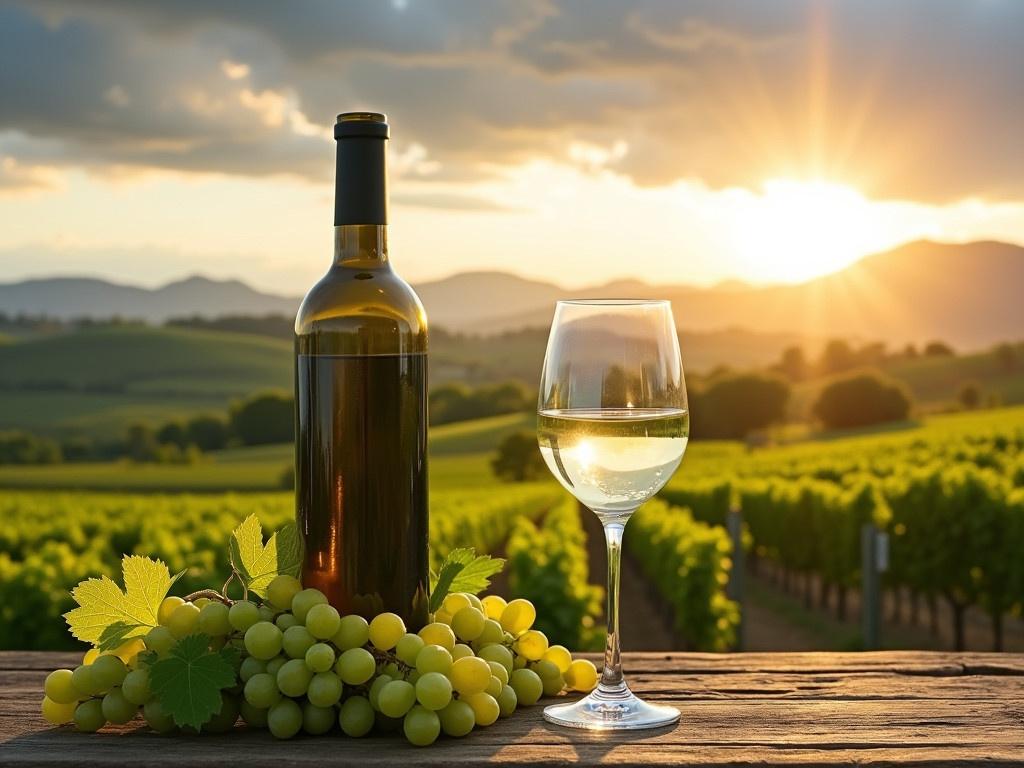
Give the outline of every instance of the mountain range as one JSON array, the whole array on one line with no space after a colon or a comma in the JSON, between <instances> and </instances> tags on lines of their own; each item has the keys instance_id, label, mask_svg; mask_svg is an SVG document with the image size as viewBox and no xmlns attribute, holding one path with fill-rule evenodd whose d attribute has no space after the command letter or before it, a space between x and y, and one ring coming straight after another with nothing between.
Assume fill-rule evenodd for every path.
<instances>
[{"instance_id":1,"label":"mountain range","mask_svg":"<svg viewBox=\"0 0 1024 768\"><path fill-rule=\"evenodd\" d=\"M707 288L677 285L656 285L636 280L622 280L581 290L567 290L557 285L499 272L464 273L416 286L432 324L456 331L491 333L549 325L554 302L560 298L670 298L679 327L693 331L745 328L767 333L792 333L819 338L838 336L885 341L892 345L938 338L958 346L974 348L1024 336L1024 247L992 241L957 244L918 241L866 257L837 272L799 284L750 286L734 281ZM153 290L95 279L65 277L0 284L0 313L53 316L60 318L121 316L159 323L173 317L204 315L294 313L301 298L262 293L237 280L220 281L194 276Z\"/></svg>"}]
</instances>

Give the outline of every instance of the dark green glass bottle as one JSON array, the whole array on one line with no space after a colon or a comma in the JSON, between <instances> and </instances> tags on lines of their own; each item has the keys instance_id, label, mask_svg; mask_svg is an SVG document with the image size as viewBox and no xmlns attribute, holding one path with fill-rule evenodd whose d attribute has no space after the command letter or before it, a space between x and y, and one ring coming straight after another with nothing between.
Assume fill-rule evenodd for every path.
<instances>
[{"instance_id":1,"label":"dark green glass bottle","mask_svg":"<svg viewBox=\"0 0 1024 768\"><path fill-rule=\"evenodd\" d=\"M320 589L341 612L371 616L382 611L395 611L414 631L425 623L428 585L427 404L427 319L416 293L392 270L387 248L386 142L390 132L384 115L373 113L340 114L335 127L337 150L334 261L325 276L309 291L299 310L295 323L296 477L297 520L303 544L303 585Z\"/></svg>"}]
</instances>

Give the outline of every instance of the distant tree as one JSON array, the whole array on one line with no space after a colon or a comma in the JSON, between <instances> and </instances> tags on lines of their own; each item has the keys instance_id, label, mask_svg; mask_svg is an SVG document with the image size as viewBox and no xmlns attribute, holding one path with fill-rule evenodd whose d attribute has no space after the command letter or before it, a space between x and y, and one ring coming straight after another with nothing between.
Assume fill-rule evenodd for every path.
<instances>
[{"instance_id":1,"label":"distant tree","mask_svg":"<svg viewBox=\"0 0 1024 768\"><path fill-rule=\"evenodd\" d=\"M21 431L6 431L0 433L0 465L5 464L25 465L38 464L54 464L62 461L60 446L53 440Z\"/></svg>"},{"instance_id":2,"label":"distant tree","mask_svg":"<svg viewBox=\"0 0 1024 768\"><path fill-rule=\"evenodd\" d=\"M951 346L941 341L936 340L927 343L924 349L924 355L930 357L950 357L955 356L955 352Z\"/></svg>"},{"instance_id":3,"label":"distant tree","mask_svg":"<svg viewBox=\"0 0 1024 768\"><path fill-rule=\"evenodd\" d=\"M808 374L808 362L803 348L798 346L790 346L783 350L779 361L775 368L780 374L792 382L798 382L804 380Z\"/></svg>"},{"instance_id":4,"label":"distant tree","mask_svg":"<svg viewBox=\"0 0 1024 768\"><path fill-rule=\"evenodd\" d=\"M93 441L86 437L77 436L66 438L61 441L60 449L64 462L81 462L99 458L98 454L97 447Z\"/></svg>"},{"instance_id":5,"label":"distant tree","mask_svg":"<svg viewBox=\"0 0 1024 768\"><path fill-rule=\"evenodd\" d=\"M837 379L824 387L813 406L812 412L828 429L844 429L906 419L910 412L911 398L902 385L884 378L876 372L859 372Z\"/></svg>"},{"instance_id":6,"label":"distant tree","mask_svg":"<svg viewBox=\"0 0 1024 768\"><path fill-rule=\"evenodd\" d=\"M497 454L491 462L492 470L497 477L506 481L521 482L537 479L546 475L548 471L538 447L536 436L532 433L523 431L511 434L503 440L499 446Z\"/></svg>"},{"instance_id":7,"label":"distant tree","mask_svg":"<svg viewBox=\"0 0 1024 768\"><path fill-rule=\"evenodd\" d=\"M881 365L886 361L888 355L885 342L873 342L863 346L857 351L855 356L858 366L869 367L873 367Z\"/></svg>"},{"instance_id":8,"label":"distant tree","mask_svg":"<svg viewBox=\"0 0 1024 768\"><path fill-rule=\"evenodd\" d=\"M473 390L458 384L447 384L434 389L429 395L430 422L437 425L529 410L535 405L535 394L530 392L522 385L517 382L509 382L483 387Z\"/></svg>"},{"instance_id":9,"label":"distant tree","mask_svg":"<svg viewBox=\"0 0 1024 768\"><path fill-rule=\"evenodd\" d=\"M740 374L715 380L702 391L694 393L690 400L692 434L695 438L710 439L742 439L749 433L780 421L784 418L790 393L790 385L779 376L759 374Z\"/></svg>"},{"instance_id":10,"label":"distant tree","mask_svg":"<svg viewBox=\"0 0 1024 768\"><path fill-rule=\"evenodd\" d=\"M914 359L920 356L916 346L912 343L908 343L904 348L902 354L904 358L910 359Z\"/></svg>"},{"instance_id":11,"label":"distant tree","mask_svg":"<svg viewBox=\"0 0 1024 768\"><path fill-rule=\"evenodd\" d=\"M212 415L200 415L189 420L185 427L187 442L195 445L203 451L212 451L222 449L227 445L230 433L229 425L223 418Z\"/></svg>"},{"instance_id":12,"label":"distant tree","mask_svg":"<svg viewBox=\"0 0 1024 768\"><path fill-rule=\"evenodd\" d=\"M174 445L182 449L186 447L188 443L187 433L185 426L178 422L168 422L158 429L156 433L156 438L159 443Z\"/></svg>"},{"instance_id":13,"label":"distant tree","mask_svg":"<svg viewBox=\"0 0 1024 768\"><path fill-rule=\"evenodd\" d=\"M294 439L294 400L287 394L272 391L253 396L232 406L230 413L230 425L232 433L245 445L256 445L289 442Z\"/></svg>"},{"instance_id":14,"label":"distant tree","mask_svg":"<svg viewBox=\"0 0 1024 768\"><path fill-rule=\"evenodd\" d=\"M961 387L958 394L958 400L963 407L968 410L974 410L980 406L982 399L982 393L980 385L975 382L968 382Z\"/></svg>"},{"instance_id":15,"label":"distant tree","mask_svg":"<svg viewBox=\"0 0 1024 768\"><path fill-rule=\"evenodd\" d=\"M1015 371L1017 367L1018 359L1017 351L1014 346L1008 343L1000 343L994 350L994 354L999 370L1004 373L1011 373Z\"/></svg>"},{"instance_id":16,"label":"distant tree","mask_svg":"<svg viewBox=\"0 0 1024 768\"><path fill-rule=\"evenodd\" d=\"M141 462L156 462L162 460L163 456L160 444L152 430L149 426L142 424L133 424L128 429L125 444L125 453L132 461Z\"/></svg>"},{"instance_id":17,"label":"distant tree","mask_svg":"<svg viewBox=\"0 0 1024 768\"><path fill-rule=\"evenodd\" d=\"M856 363L856 357L849 343L840 339L833 339L827 343L822 353L818 366L822 374L829 375L840 373L855 367Z\"/></svg>"}]
</instances>

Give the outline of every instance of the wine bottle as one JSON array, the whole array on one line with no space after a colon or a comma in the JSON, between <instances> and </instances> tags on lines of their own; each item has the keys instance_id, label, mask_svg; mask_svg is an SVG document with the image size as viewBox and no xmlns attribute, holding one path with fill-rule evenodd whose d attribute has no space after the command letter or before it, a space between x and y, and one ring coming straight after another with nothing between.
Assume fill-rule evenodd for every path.
<instances>
[{"instance_id":1,"label":"wine bottle","mask_svg":"<svg viewBox=\"0 0 1024 768\"><path fill-rule=\"evenodd\" d=\"M296 514L303 547L302 582L321 590L339 611L370 616L385 610L399 614L412 629L426 622L428 580L427 413L427 318L417 295L391 268L387 245L386 147L390 128L383 114L361 112L339 114L334 130L337 146L334 247L333 265L302 301L295 323Z\"/></svg>"}]
</instances>

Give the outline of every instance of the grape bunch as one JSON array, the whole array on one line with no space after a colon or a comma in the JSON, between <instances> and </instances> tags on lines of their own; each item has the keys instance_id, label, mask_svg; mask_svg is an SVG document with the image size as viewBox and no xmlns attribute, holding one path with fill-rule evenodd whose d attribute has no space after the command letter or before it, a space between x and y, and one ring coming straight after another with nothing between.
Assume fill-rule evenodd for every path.
<instances>
[{"instance_id":1,"label":"grape bunch","mask_svg":"<svg viewBox=\"0 0 1024 768\"><path fill-rule=\"evenodd\" d=\"M429 624L412 634L398 615L384 612L369 621L356 614L341 616L318 589L304 589L295 577L280 574L269 583L264 602L166 598L160 606L156 628L110 652L89 651L76 670L56 670L46 679L42 711L48 722L59 724L73 721L80 731L96 731L108 723L126 723L141 711L149 726L160 733L176 729L173 719L150 689L149 669L182 639L199 633L210 639L210 650L232 647L239 651L235 685L222 690L219 710L201 729L213 732L231 729L239 717L251 727L266 728L276 737L288 739L302 731L317 736L338 728L348 736L361 737L375 730L402 730L409 743L429 746L442 734L460 737L564 689L588 692L597 684L597 670L589 660L574 659L564 646L549 644L545 634L532 628L537 613L530 601L457 592L447 595Z\"/></svg>"}]
</instances>

